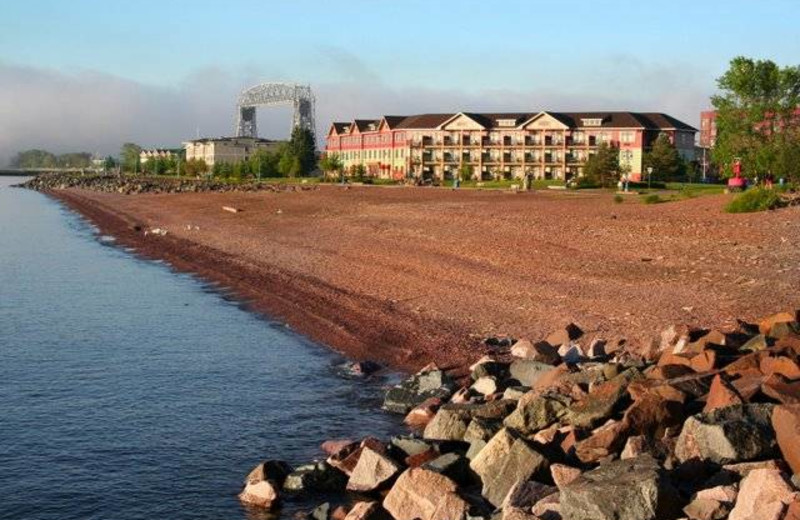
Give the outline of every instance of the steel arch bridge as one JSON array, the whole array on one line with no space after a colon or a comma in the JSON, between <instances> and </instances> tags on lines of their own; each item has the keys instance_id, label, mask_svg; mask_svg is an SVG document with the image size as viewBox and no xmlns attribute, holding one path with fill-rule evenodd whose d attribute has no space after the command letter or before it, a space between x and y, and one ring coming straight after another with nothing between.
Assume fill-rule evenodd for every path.
<instances>
[{"instance_id":1,"label":"steel arch bridge","mask_svg":"<svg viewBox=\"0 0 800 520\"><path fill-rule=\"evenodd\" d=\"M237 103L238 113L236 132L236 137L258 137L257 127L256 110L260 106L279 106L292 105L294 109L292 123L292 130L298 127L310 130L315 134L315 98L311 90L310 86L286 83L264 83L242 90Z\"/></svg>"}]
</instances>

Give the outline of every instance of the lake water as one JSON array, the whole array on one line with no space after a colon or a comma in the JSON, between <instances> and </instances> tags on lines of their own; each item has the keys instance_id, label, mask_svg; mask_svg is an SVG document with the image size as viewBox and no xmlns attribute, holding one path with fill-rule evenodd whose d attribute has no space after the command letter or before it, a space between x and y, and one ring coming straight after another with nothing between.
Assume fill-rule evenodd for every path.
<instances>
[{"instance_id":1,"label":"lake water","mask_svg":"<svg viewBox=\"0 0 800 520\"><path fill-rule=\"evenodd\" d=\"M397 419L378 410L383 381L361 382L340 378L332 367L342 359L280 325L247 312L217 289L159 263L141 259L115 246L72 212L39 193L8 187L22 179L0 177L0 519L253 519L268 516L242 508L236 498L244 477L260 459L279 458L296 465L320 456L319 443L327 438L356 437L369 434L385 437L401 429ZM292 501L283 508L282 518L317 504Z\"/></svg>"}]
</instances>

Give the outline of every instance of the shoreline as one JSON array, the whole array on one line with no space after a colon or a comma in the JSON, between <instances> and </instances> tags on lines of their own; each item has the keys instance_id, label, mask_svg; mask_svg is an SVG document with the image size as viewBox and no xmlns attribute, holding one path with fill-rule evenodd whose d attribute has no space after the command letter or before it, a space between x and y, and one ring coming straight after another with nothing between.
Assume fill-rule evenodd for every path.
<instances>
[{"instance_id":1,"label":"shoreline","mask_svg":"<svg viewBox=\"0 0 800 520\"><path fill-rule=\"evenodd\" d=\"M482 345L477 343L454 350L452 346L462 344L467 333L454 328L451 323L434 323L403 312L390 303L351 293L309 276L303 276L274 267L265 272L263 266L248 265L244 260L229 254L171 234L163 236L155 243L143 235L146 224L134 217L72 190L50 190L42 192L83 217L99 229L100 233L114 237L118 245L134 249L137 256L167 262L172 268L224 286L247 310L284 323L294 331L350 359L378 361L389 368L411 373L432 362L457 374L462 373L471 361L480 356ZM408 347L422 341L427 345L427 349L415 349Z\"/></svg>"}]
</instances>

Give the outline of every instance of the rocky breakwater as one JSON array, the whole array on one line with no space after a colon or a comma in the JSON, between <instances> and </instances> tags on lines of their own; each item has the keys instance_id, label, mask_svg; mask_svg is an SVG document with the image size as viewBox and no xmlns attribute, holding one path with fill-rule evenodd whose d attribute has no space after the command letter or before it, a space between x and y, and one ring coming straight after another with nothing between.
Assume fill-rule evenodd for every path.
<instances>
[{"instance_id":1,"label":"rocky breakwater","mask_svg":"<svg viewBox=\"0 0 800 520\"><path fill-rule=\"evenodd\" d=\"M429 366L386 393L385 409L403 414L416 432L386 440L326 441L329 458L293 470L277 460L260 463L248 477L240 500L261 507L278 508L279 499L299 492L324 495L327 501L307 515L317 520L345 519L446 520L472 519L527 520L660 520L684 518L695 520L799 519L800 513L800 318L796 312L775 314L754 325L740 321L738 329L724 332L672 326L642 352L587 337L573 324L536 343L523 339L479 359L471 368L471 375L458 383L434 366Z\"/></svg>"},{"instance_id":2,"label":"rocky breakwater","mask_svg":"<svg viewBox=\"0 0 800 520\"><path fill-rule=\"evenodd\" d=\"M61 190L71 188L85 189L94 191L125 194L156 193L236 192L263 191L285 191L308 190L316 189L316 186L309 185L279 184L264 183L255 181L238 183L228 183L211 180L204 180L182 177L173 178L107 174L85 174L71 173L54 173L42 174L19 185L22 187L39 191Z\"/></svg>"}]
</instances>

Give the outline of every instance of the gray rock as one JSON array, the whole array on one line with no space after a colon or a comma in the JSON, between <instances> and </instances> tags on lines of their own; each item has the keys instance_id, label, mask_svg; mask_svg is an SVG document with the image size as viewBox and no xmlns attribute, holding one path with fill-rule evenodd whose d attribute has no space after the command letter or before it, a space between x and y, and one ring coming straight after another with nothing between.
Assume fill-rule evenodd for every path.
<instances>
[{"instance_id":1,"label":"gray rock","mask_svg":"<svg viewBox=\"0 0 800 520\"><path fill-rule=\"evenodd\" d=\"M463 441L471 443L478 440L487 441L497 433L502 427L502 421L498 419L489 419L480 417L476 417L471 420L463 437Z\"/></svg>"},{"instance_id":2,"label":"gray rock","mask_svg":"<svg viewBox=\"0 0 800 520\"><path fill-rule=\"evenodd\" d=\"M534 433L558 421L566 412L569 403L566 397L557 395L536 396L535 394L529 394L518 401L517 407L504 421L505 426L524 433Z\"/></svg>"},{"instance_id":3,"label":"gray rock","mask_svg":"<svg viewBox=\"0 0 800 520\"><path fill-rule=\"evenodd\" d=\"M489 442L471 461L470 466L479 476L482 482L482 494L493 506L500 506L511 488L518 482L522 480L528 480L538 474L544 474L549 465L549 461L530 443L525 439L517 437L506 428L498 432Z\"/></svg>"},{"instance_id":4,"label":"gray rock","mask_svg":"<svg viewBox=\"0 0 800 520\"><path fill-rule=\"evenodd\" d=\"M313 492L336 491L343 491L347 483L347 477L345 474L331 466L326 462L322 461L315 463L297 467L292 473L288 475L283 485L284 490L295 492Z\"/></svg>"},{"instance_id":5,"label":"gray rock","mask_svg":"<svg viewBox=\"0 0 800 520\"><path fill-rule=\"evenodd\" d=\"M777 444L774 431L771 424L771 415L774 405L761 403L730 406L695 415L686 420L677 441L675 452L678 459L682 462L692 459L708 460L718 464L726 464L770 458L775 452Z\"/></svg>"},{"instance_id":6,"label":"gray rock","mask_svg":"<svg viewBox=\"0 0 800 520\"><path fill-rule=\"evenodd\" d=\"M445 399L451 397L456 384L442 370L434 369L419 372L400 384L389 389L385 395L383 408L394 413L406 414L412 409L429 398L435 397Z\"/></svg>"},{"instance_id":7,"label":"gray rock","mask_svg":"<svg viewBox=\"0 0 800 520\"><path fill-rule=\"evenodd\" d=\"M471 479L471 471L469 467L469 460L465 457L456 453L446 453L433 460L422 465L424 469L436 472L446 476L455 482L461 484L468 484Z\"/></svg>"},{"instance_id":8,"label":"gray rock","mask_svg":"<svg viewBox=\"0 0 800 520\"><path fill-rule=\"evenodd\" d=\"M423 437L427 439L450 440L463 440L465 434L468 426L471 420L471 410L468 405L449 404L443 406L439 409L434 417L426 426Z\"/></svg>"},{"instance_id":9,"label":"gray rock","mask_svg":"<svg viewBox=\"0 0 800 520\"><path fill-rule=\"evenodd\" d=\"M514 386L505 389L503 396L503 400L513 400L517 401L528 392L532 389L527 386Z\"/></svg>"},{"instance_id":10,"label":"gray rock","mask_svg":"<svg viewBox=\"0 0 800 520\"><path fill-rule=\"evenodd\" d=\"M472 370L471 377L473 380L477 380L483 377L493 377L499 380L503 380L509 377L509 364L495 361L489 361L487 362L481 363Z\"/></svg>"},{"instance_id":11,"label":"gray rock","mask_svg":"<svg viewBox=\"0 0 800 520\"><path fill-rule=\"evenodd\" d=\"M560 510L564 520L663 520L672 519L680 514L679 496L658 464L652 457L646 455L636 458L617 461L602 465L596 469L585 473L561 489L560 500Z\"/></svg>"},{"instance_id":12,"label":"gray rock","mask_svg":"<svg viewBox=\"0 0 800 520\"><path fill-rule=\"evenodd\" d=\"M411 436L395 436L390 441L391 446L404 454L404 456L410 456L419 454L428 450L433 446L433 444L417 437Z\"/></svg>"},{"instance_id":13,"label":"gray rock","mask_svg":"<svg viewBox=\"0 0 800 520\"><path fill-rule=\"evenodd\" d=\"M523 359L519 359L512 362L510 366L510 377L518 381L523 385L532 387L536 382L540 378L546 373L555 369L552 365L533 360Z\"/></svg>"}]
</instances>

